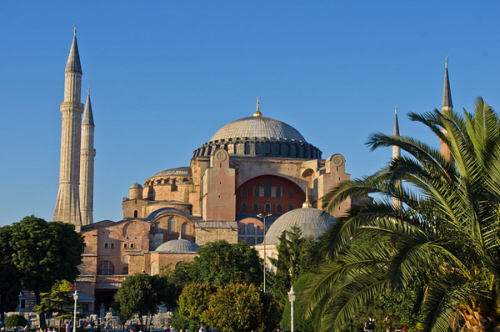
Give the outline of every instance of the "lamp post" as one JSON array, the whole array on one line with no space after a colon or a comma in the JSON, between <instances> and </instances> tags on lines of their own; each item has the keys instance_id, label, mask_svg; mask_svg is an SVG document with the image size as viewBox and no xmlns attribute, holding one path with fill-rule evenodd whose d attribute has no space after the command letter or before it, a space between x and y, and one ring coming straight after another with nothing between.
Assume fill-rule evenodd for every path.
<instances>
[{"instance_id":1,"label":"lamp post","mask_svg":"<svg viewBox=\"0 0 500 332\"><path fill-rule=\"evenodd\" d=\"M260 213L256 216L258 217L262 219L263 219L264 228L263 246L264 250L263 269L263 291L265 294L266 290L266 218L272 216L272 214L267 214L265 215L261 213Z\"/></svg>"},{"instance_id":2,"label":"lamp post","mask_svg":"<svg viewBox=\"0 0 500 332\"><path fill-rule=\"evenodd\" d=\"M74 311L73 328L73 332L76 332L76 322L77 310L77 306L78 294L76 288L75 291L73 295L74 301Z\"/></svg>"},{"instance_id":3,"label":"lamp post","mask_svg":"<svg viewBox=\"0 0 500 332\"><path fill-rule=\"evenodd\" d=\"M293 285L289 293L288 291L288 295L291 306L291 332L294 332L294 303L296 294L293 289Z\"/></svg>"},{"instance_id":4,"label":"lamp post","mask_svg":"<svg viewBox=\"0 0 500 332\"><path fill-rule=\"evenodd\" d=\"M19 298L19 314L21 314L22 298L23 294L21 291L18 296Z\"/></svg>"}]
</instances>

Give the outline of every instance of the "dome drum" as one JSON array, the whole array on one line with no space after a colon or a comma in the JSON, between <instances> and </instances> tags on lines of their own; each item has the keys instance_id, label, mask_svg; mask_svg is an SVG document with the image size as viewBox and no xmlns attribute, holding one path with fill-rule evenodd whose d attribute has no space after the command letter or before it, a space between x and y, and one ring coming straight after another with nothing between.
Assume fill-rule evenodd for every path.
<instances>
[{"instance_id":1,"label":"dome drum","mask_svg":"<svg viewBox=\"0 0 500 332\"><path fill-rule=\"evenodd\" d=\"M248 138L244 140L239 139L231 140L233 139L211 141L194 151L193 158L209 156L213 155L217 149L224 149L231 155L241 156L258 157L296 158L301 159L321 159L321 151L311 144L301 141L282 139L262 139L256 138L252 139Z\"/></svg>"}]
</instances>

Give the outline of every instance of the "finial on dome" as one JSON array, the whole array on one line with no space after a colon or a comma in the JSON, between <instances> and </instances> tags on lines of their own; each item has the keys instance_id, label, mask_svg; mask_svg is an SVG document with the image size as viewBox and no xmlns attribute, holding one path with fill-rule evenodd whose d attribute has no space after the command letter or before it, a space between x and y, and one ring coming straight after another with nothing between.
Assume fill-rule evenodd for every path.
<instances>
[{"instance_id":1,"label":"finial on dome","mask_svg":"<svg viewBox=\"0 0 500 332\"><path fill-rule=\"evenodd\" d=\"M446 57L445 62L445 69L448 69L448 65L449 59L450 58Z\"/></svg>"},{"instance_id":2,"label":"finial on dome","mask_svg":"<svg viewBox=\"0 0 500 332\"><path fill-rule=\"evenodd\" d=\"M262 114L260 111L260 106L259 97L257 97L256 106L256 110L254 114L253 115L254 117L258 117L263 115Z\"/></svg>"},{"instance_id":3,"label":"finial on dome","mask_svg":"<svg viewBox=\"0 0 500 332\"><path fill-rule=\"evenodd\" d=\"M76 26L77 25L74 25L74 33L75 37L77 33Z\"/></svg>"},{"instance_id":4,"label":"finial on dome","mask_svg":"<svg viewBox=\"0 0 500 332\"><path fill-rule=\"evenodd\" d=\"M308 193L308 187L306 187L306 199L304 203L302 204L302 208L311 208L312 206L313 205L309 202L308 197L309 196Z\"/></svg>"}]
</instances>

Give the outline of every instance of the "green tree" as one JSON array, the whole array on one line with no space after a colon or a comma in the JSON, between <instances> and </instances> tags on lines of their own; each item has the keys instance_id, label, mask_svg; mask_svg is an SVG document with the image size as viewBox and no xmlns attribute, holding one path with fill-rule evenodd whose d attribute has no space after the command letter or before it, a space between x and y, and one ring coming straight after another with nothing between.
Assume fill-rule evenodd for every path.
<instances>
[{"instance_id":1,"label":"green tree","mask_svg":"<svg viewBox=\"0 0 500 332\"><path fill-rule=\"evenodd\" d=\"M18 301L18 295L21 289L20 279L18 270L12 261L12 256L14 251L10 245L11 231L11 226L0 227L0 304L0 320L4 321L5 318L4 313L8 311L13 311L17 305Z\"/></svg>"},{"instance_id":2,"label":"green tree","mask_svg":"<svg viewBox=\"0 0 500 332\"><path fill-rule=\"evenodd\" d=\"M212 295L209 299L208 304L208 308L202 314L203 319L209 326L218 331L225 332L239 331L258 330L261 326L261 312L262 306L260 301L259 290L256 286L244 284L230 284L218 289L216 294Z\"/></svg>"},{"instance_id":3,"label":"green tree","mask_svg":"<svg viewBox=\"0 0 500 332\"><path fill-rule=\"evenodd\" d=\"M40 304L41 299L40 292L48 292L57 280L65 280L74 281L79 273L77 266L81 263L81 257L85 245L82 235L76 232L73 224L58 222L48 222L34 216L29 216L11 226L11 237L8 243L13 250L12 263L19 272L19 279L23 286L33 291L36 298L36 304ZM45 323L43 313L40 318L42 327Z\"/></svg>"},{"instance_id":4,"label":"green tree","mask_svg":"<svg viewBox=\"0 0 500 332\"><path fill-rule=\"evenodd\" d=\"M48 314L57 313L56 317L60 322L61 327L61 321L65 319L73 319L74 301L73 297L70 293L72 289L72 285L69 281L63 280L56 282L48 293L41 293L42 298L40 304L35 306L35 311L39 314Z\"/></svg>"},{"instance_id":5,"label":"green tree","mask_svg":"<svg viewBox=\"0 0 500 332\"><path fill-rule=\"evenodd\" d=\"M302 275L309 272L315 272L318 268L320 264L320 260L318 255L316 255L316 242L312 237L303 238L301 227L293 226L289 231L285 231L280 235L277 247L277 258L269 258L270 262L275 266L276 272L271 276L274 293L278 301L284 306L288 300L288 293L292 284Z\"/></svg>"},{"instance_id":6,"label":"green tree","mask_svg":"<svg viewBox=\"0 0 500 332\"><path fill-rule=\"evenodd\" d=\"M202 317L203 312L208 309L209 298L217 292L218 287L210 284L189 284L184 287L178 301L178 312L190 322L189 330L191 331L195 328L200 326L201 323L205 323Z\"/></svg>"},{"instance_id":7,"label":"green tree","mask_svg":"<svg viewBox=\"0 0 500 332\"><path fill-rule=\"evenodd\" d=\"M299 305L299 299L303 298L304 294L304 290L314 275L313 273L308 273L301 276L293 285L294 291L296 294L296 298L297 302L294 305L294 330L304 332L309 331L313 331L312 317L305 318L305 312ZM283 311L280 327L285 330L291 330L291 304L288 298Z\"/></svg>"},{"instance_id":8,"label":"green tree","mask_svg":"<svg viewBox=\"0 0 500 332\"><path fill-rule=\"evenodd\" d=\"M258 285L262 284L262 266L261 261L256 250L244 242L240 242L235 244L230 244L224 240L211 242L204 245L197 251L198 255L191 264L189 263L188 271L195 283L206 283L223 286L233 283L252 283Z\"/></svg>"},{"instance_id":9,"label":"green tree","mask_svg":"<svg viewBox=\"0 0 500 332\"><path fill-rule=\"evenodd\" d=\"M14 315L9 315L5 320L5 325L7 328L14 327L23 327L27 325L27 321L25 317L21 315L17 314L12 314Z\"/></svg>"},{"instance_id":10,"label":"green tree","mask_svg":"<svg viewBox=\"0 0 500 332\"><path fill-rule=\"evenodd\" d=\"M158 275L151 276L145 273L138 273L126 277L118 291L115 295L115 299L119 313L121 318L128 319L132 318L136 313L139 318L141 326L144 327L143 316L149 316L157 313L159 305L165 304L171 299L170 288L169 284L166 278Z\"/></svg>"},{"instance_id":11,"label":"green tree","mask_svg":"<svg viewBox=\"0 0 500 332\"><path fill-rule=\"evenodd\" d=\"M421 313L423 331L454 331L461 327L468 331L493 331L500 323L500 185L500 120L495 112L479 98L473 115L464 111L463 116L453 112L443 114L436 110L422 115L410 114L410 118L427 126L450 149L453 160L449 161L436 150L414 138L373 134L369 142L371 148L398 146L406 153L373 175L340 185L325 197L325 209L332 212L346 197L376 194L374 201L353 209L327 231L323 248L324 254L336 260L323 268L308 289L308 313L314 316L318 331L340 330L360 308L364 307L381 294L404 294L413 298L415 312ZM346 250L351 242L362 236L379 237L370 247L360 246ZM391 203L396 198L402 205ZM406 290L417 289L413 294Z\"/></svg>"}]
</instances>

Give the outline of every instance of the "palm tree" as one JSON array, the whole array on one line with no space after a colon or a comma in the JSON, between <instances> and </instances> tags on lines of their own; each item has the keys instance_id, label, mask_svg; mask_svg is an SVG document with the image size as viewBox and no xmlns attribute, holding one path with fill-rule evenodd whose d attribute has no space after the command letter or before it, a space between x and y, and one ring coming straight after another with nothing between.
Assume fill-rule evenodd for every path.
<instances>
[{"instance_id":1,"label":"palm tree","mask_svg":"<svg viewBox=\"0 0 500 332\"><path fill-rule=\"evenodd\" d=\"M490 107L478 97L473 115L464 111L462 116L453 112L444 115L437 110L421 115L410 113L410 119L424 124L451 150L452 160L448 161L435 149L411 137L391 136L378 133L372 135L368 143L372 150L381 147L399 146L405 153L378 172L370 176L340 185L325 196L323 209L331 213L347 197L375 194L375 199L352 209L324 234L322 252L333 261L324 267L308 288L307 307L309 314L314 316L318 331L339 331L357 312L381 294L411 295L415 311L419 313L423 331L453 331L460 327L465 331L500 331L500 119ZM370 245L352 245L367 237L371 238ZM402 204L392 204L395 198Z\"/></svg>"}]
</instances>

